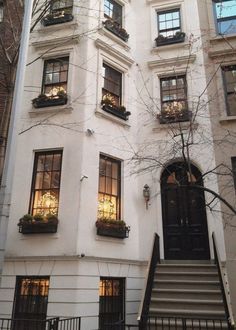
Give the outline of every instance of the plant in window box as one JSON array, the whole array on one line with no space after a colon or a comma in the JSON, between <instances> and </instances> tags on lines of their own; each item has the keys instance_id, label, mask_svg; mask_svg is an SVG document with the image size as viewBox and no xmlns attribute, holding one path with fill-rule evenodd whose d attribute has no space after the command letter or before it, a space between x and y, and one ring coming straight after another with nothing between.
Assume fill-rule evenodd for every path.
<instances>
[{"instance_id":1,"label":"plant in window box","mask_svg":"<svg viewBox=\"0 0 236 330\"><path fill-rule=\"evenodd\" d=\"M122 119L127 120L128 120L128 117L132 114L128 111L125 110L127 109L123 106L117 106L114 97L110 94L108 93L104 95L102 99L101 104L103 110L116 116Z\"/></svg>"},{"instance_id":2,"label":"plant in window box","mask_svg":"<svg viewBox=\"0 0 236 330\"><path fill-rule=\"evenodd\" d=\"M67 102L67 95L64 89L55 87L50 93L44 94L40 94L36 99L35 97L32 101L33 106L36 108L41 108L45 107L54 106L65 105Z\"/></svg>"},{"instance_id":3,"label":"plant in window box","mask_svg":"<svg viewBox=\"0 0 236 330\"><path fill-rule=\"evenodd\" d=\"M155 39L156 43L156 46L158 46L170 44L184 42L185 38L185 33L180 31L177 31L174 35L166 37L161 34Z\"/></svg>"},{"instance_id":4,"label":"plant in window box","mask_svg":"<svg viewBox=\"0 0 236 330\"><path fill-rule=\"evenodd\" d=\"M163 109L162 109L161 113L157 115L157 117L160 121L160 123L166 123L179 122L188 121L190 118L191 113L186 109L186 107L185 103L177 102L179 101L176 101L165 104L165 108Z\"/></svg>"},{"instance_id":5,"label":"plant in window box","mask_svg":"<svg viewBox=\"0 0 236 330\"><path fill-rule=\"evenodd\" d=\"M19 227L19 232L23 234L46 233L57 233L58 219L56 215L49 214L45 216L41 214L36 214L33 216L29 214L25 214L19 221L18 225Z\"/></svg>"},{"instance_id":6,"label":"plant in window box","mask_svg":"<svg viewBox=\"0 0 236 330\"><path fill-rule=\"evenodd\" d=\"M117 22L110 19L108 19L103 23L105 27L105 28L113 33L124 41L127 42L129 38L129 35L125 29L121 27L121 25Z\"/></svg>"},{"instance_id":7,"label":"plant in window box","mask_svg":"<svg viewBox=\"0 0 236 330\"><path fill-rule=\"evenodd\" d=\"M59 10L51 13L44 17L41 21L44 26L48 26L56 24L59 24L71 21L73 20L73 15L71 14L72 8L71 8L67 10Z\"/></svg>"},{"instance_id":8,"label":"plant in window box","mask_svg":"<svg viewBox=\"0 0 236 330\"><path fill-rule=\"evenodd\" d=\"M127 224L122 220L117 220L105 218L101 218L96 221L97 235L104 236L106 236L118 238L128 238L129 236L130 227L125 225Z\"/></svg>"}]
</instances>

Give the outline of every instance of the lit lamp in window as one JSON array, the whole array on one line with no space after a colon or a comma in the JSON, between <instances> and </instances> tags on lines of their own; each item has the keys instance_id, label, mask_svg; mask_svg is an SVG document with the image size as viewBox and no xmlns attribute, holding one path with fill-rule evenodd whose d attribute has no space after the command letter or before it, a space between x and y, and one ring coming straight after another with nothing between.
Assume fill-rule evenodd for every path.
<instances>
[{"instance_id":1,"label":"lit lamp in window","mask_svg":"<svg viewBox=\"0 0 236 330\"><path fill-rule=\"evenodd\" d=\"M146 205L146 209L148 209L148 202L150 199L150 187L146 184L145 183L143 190L143 194L145 201Z\"/></svg>"},{"instance_id":2,"label":"lit lamp in window","mask_svg":"<svg viewBox=\"0 0 236 330\"><path fill-rule=\"evenodd\" d=\"M56 197L50 194L50 192L46 192L46 193L42 195L38 202L38 208L42 209L44 215L46 215L49 213L57 215L57 213L58 201Z\"/></svg>"},{"instance_id":3,"label":"lit lamp in window","mask_svg":"<svg viewBox=\"0 0 236 330\"><path fill-rule=\"evenodd\" d=\"M103 218L112 219L116 220L115 215L115 198L112 198L110 195L109 197L105 196L100 196L98 203L98 219L105 219Z\"/></svg>"}]
</instances>

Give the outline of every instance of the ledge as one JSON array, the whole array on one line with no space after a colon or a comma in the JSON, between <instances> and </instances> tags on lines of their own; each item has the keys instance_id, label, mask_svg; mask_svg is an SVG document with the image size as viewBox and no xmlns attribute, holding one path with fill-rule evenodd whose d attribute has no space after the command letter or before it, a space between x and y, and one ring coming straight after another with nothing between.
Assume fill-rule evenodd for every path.
<instances>
[{"instance_id":1,"label":"ledge","mask_svg":"<svg viewBox=\"0 0 236 330\"><path fill-rule=\"evenodd\" d=\"M219 118L219 122L222 124L224 124L236 122L236 115L234 116L227 116L223 117L223 116Z\"/></svg>"},{"instance_id":2,"label":"ledge","mask_svg":"<svg viewBox=\"0 0 236 330\"><path fill-rule=\"evenodd\" d=\"M98 39L95 40L95 44L97 48L101 49L115 58L122 62L126 65L130 67L131 67L134 62L134 60L126 55L115 49L107 43L98 38Z\"/></svg>"},{"instance_id":3,"label":"ledge","mask_svg":"<svg viewBox=\"0 0 236 330\"><path fill-rule=\"evenodd\" d=\"M99 108L98 107L95 111L95 115L98 117L101 117L113 122L122 126L129 128L132 126L126 122L128 121L124 121L124 120L117 117L111 114L110 114Z\"/></svg>"},{"instance_id":4,"label":"ledge","mask_svg":"<svg viewBox=\"0 0 236 330\"><path fill-rule=\"evenodd\" d=\"M41 34L42 32L42 34L46 33L50 33L56 31L64 29L64 30L68 28L69 29L73 29L78 27L78 22L75 21L75 17L74 20L69 22L64 22L66 23L52 25L48 26L43 26L41 23L41 27L37 30L35 31Z\"/></svg>"},{"instance_id":5,"label":"ledge","mask_svg":"<svg viewBox=\"0 0 236 330\"><path fill-rule=\"evenodd\" d=\"M73 111L73 107L67 105L63 105L61 106L55 106L40 108L33 108L33 106L29 112L29 114L32 116L37 116L42 114L53 113L71 113Z\"/></svg>"},{"instance_id":6,"label":"ledge","mask_svg":"<svg viewBox=\"0 0 236 330\"><path fill-rule=\"evenodd\" d=\"M31 45L36 48L52 46L61 46L67 44L75 44L79 42L80 35L78 34L74 34L72 35L68 35L64 37L56 38L51 38L46 40L44 39L32 42Z\"/></svg>"},{"instance_id":7,"label":"ledge","mask_svg":"<svg viewBox=\"0 0 236 330\"><path fill-rule=\"evenodd\" d=\"M158 60L148 61L147 63L150 69L151 68L162 68L168 66L181 66L179 65L185 66L190 63L194 63L194 62L196 59L196 55L192 55L188 56L183 56L170 58Z\"/></svg>"},{"instance_id":8,"label":"ledge","mask_svg":"<svg viewBox=\"0 0 236 330\"><path fill-rule=\"evenodd\" d=\"M124 41L115 35L104 27L103 27L98 30L99 34L103 35L109 38L114 41L125 49L125 50L130 51L130 47L126 44L128 43Z\"/></svg>"},{"instance_id":9,"label":"ledge","mask_svg":"<svg viewBox=\"0 0 236 330\"><path fill-rule=\"evenodd\" d=\"M187 42L183 42L181 43L177 43L169 44L168 46L168 44L160 46L156 46L151 49L151 53L153 54L157 54L164 51L169 51L170 49L170 51L181 48L187 49L189 48L189 44Z\"/></svg>"},{"instance_id":10,"label":"ledge","mask_svg":"<svg viewBox=\"0 0 236 330\"><path fill-rule=\"evenodd\" d=\"M181 128L183 130L187 130L191 127L190 126L195 130L198 128L199 124L200 123L195 123L197 122L191 124L190 120L185 122L177 122L173 123L159 124L158 127L154 127L152 130L153 132L157 132L164 129L169 129L169 128L173 129L177 129Z\"/></svg>"}]
</instances>

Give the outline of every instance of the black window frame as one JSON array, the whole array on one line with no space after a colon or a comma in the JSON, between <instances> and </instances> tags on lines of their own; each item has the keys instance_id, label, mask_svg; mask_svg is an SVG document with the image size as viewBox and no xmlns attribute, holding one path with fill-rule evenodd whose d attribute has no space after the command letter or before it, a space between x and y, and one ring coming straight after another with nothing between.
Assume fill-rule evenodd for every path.
<instances>
[{"instance_id":1,"label":"black window frame","mask_svg":"<svg viewBox=\"0 0 236 330\"><path fill-rule=\"evenodd\" d=\"M217 9L216 7L218 3L224 4L223 3L223 2L227 2L232 0L213 0L214 8L214 12L216 28L218 34L223 35L232 34L236 34L236 15L229 16L218 18L217 17ZM234 32L222 33L221 29L220 28L220 23L223 22L232 21L230 20L235 20L235 27ZM235 4L236 6L236 3Z\"/></svg>"},{"instance_id":2,"label":"black window frame","mask_svg":"<svg viewBox=\"0 0 236 330\"><path fill-rule=\"evenodd\" d=\"M15 292L12 313L12 318L20 321L18 321L13 323L13 330L25 330L36 329L41 330L45 329L45 322L40 323L39 321L45 321L47 316L48 299L50 280L50 276L16 276Z\"/></svg>"},{"instance_id":3,"label":"black window frame","mask_svg":"<svg viewBox=\"0 0 236 330\"><path fill-rule=\"evenodd\" d=\"M119 3L117 1L111 0L104 0L104 17L107 19L111 19L112 21L118 23L122 28L123 21L122 23L123 19L122 17L123 15L123 6ZM105 8L108 8L108 11L112 11L112 16L111 16L107 14ZM106 5L106 1L110 6L113 6L114 8L113 10Z\"/></svg>"},{"instance_id":4,"label":"black window frame","mask_svg":"<svg viewBox=\"0 0 236 330\"><path fill-rule=\"evenodd\" d=\"M105 62L103 62L103 64L104 74L102 78L103 78L102 97L103 97L108 94L109 94L113 97L115 102L115 106L120 107L122 104L122 97L123 73ZM119 89L118 93L115 93L114 89L107 89L103 87L106 85L107 82L107 85L112 84ZM112 79L116 76L119 77L116 79ZM107 76L106 77L106 73L111 74Z\"/></svg>"},{"instance_id":5,"label":"black window frame","mask_svg":"<svg viewBox=\"0 0 236 330\"><path fill-rule=\"evenodd\" d=\"M103 154L100 154L99 159L99 163L98 196L98 217L97 215L98 220L105 219L107 219L120 220L121 214L121 161L119 160ZM101 215L99 209L99 199L102 198L108 197L108 200L110 195L110 200L115 199L116 207L114 211L114 213L112 213L108 216L107 217L105 210L101 211ZM116 183L117 190L117 194L113 194L112 191L112 184L114 180ZM112 165L117 166L117 177L113 176L112 171ZM104 178L104 182L105 188L104 190L101 190L102 183L101 181L101 177ZM105 171L103 174L102 163L102 162L105 163ZM109 174L108 166L110 162L111 164L111 171ZM110 181L110 185L109 187L109 183ZM107 190L110 189L110 191Z\"/></svg>"},{"instance_id":6,"label":"black window frame","mask_svg":"<svg viewBox=\"0 0 236 330\"><path fill-rule=\"evenodd\" d=\"M182 31L181 26L182 26L181 17L181 13L180 8L174 8L174 9L159 11L155 12L157 13L157 22L158 32L158 36L162 35L166 38L173 38L176 33L176 32L180 32ZM160 29L160 15L170 14L171 13L176 13L174 12L178 12L179 16L179 26L177 27L173 27L164 29ZM165 35L169 32L170 32L173 31L173 34L168 36L169 35ZM173 22L173 17L172 20ZM166 20L165 22L167 22Z\"/></svg>"},{"instance_id":7,"label":"black window frame","mask_svg":"<svg viewBox=\"0 0 236 330\"><path fill-rule=\"evenodd\" d=\"M49 151L45 151L35 152L33 171L32 178L31 191L29 209L29 214L35 215L36 214L41 214L45 216L45 215L50 214L58 215L59 204L60 200L60 189L61 181L62 165L62 161L63 151L61 150L51 150ZM58 199L57 204L57 206L52 208L40 207L35 208L34 205L37 196L37 192L42 192L56 193ZM52 185L48 188L49 187L43 187L40 189L36 188L36 185L37 173L43 173L43 177L42 182L44 182L44 173L45 173L49 171L51 175L59 172L58 183L58 187L52 187ZM39 166L38 162L40 157L44 155L44 163L46 158L46 157L51 155L53 158L53 162L55 154L60 156L60 164L59 169L48 171L45 168L45 162L44 165L44 171L37 171L38 166ZM52 184L52 178L51 176L50 179L50 184ZM48 211L46 210L50 211L46 213L41 211ZM56 208L56 212L52 210ZM33 210L37 210L36 212Z\"/></svg>"},{"instance_id":8,"label":"black window frame","mask_svg":"<svg viewBox=\"0 0 236 330\"><path fill-rule=\"evenodd\" d=\"M119 323L119 330L125 330L125 312L126 306L125 308L126 294L125 296L126 290L126 282L125 278L121 277L100 277L99 288L99 329L104 329L109 330L114 329L114 323ZM119 287L118 294L113 295L113 292L118 288L114 288L115 283L119 283ZM106 283L110 282L112 286L106 288ZM106 294L101 295L102 290ZM112 295L109 291L110 288Z\"/></svg>"},{"instance_id":9,"label":"black window frame","mask_svg":"<svg viewBox=\"0 0 236 330\"><path fill-rule=\"evenodd\" d=\"M223 79L224 89L225 99L227 116L236 116L236 92L234 91L229 91L228 88L229 83L227 80L227 76L225 72L230 71L235 71L236 73L236 64L231 64L233 65L222 65L221 67ZM235 95L235 114L231 109L229 99L230 95ZM235 77L235 85L236 83L236 75Z\"/></svg>"},{"instance_id":10,"label":"black window frame","mask_svg":"<svg viewBox=\"0 0 236 330\"><path fill-rule=\"evenodd\" d=\"M236 156L232 157L231 158L232 174L232 175L234 183L235 194L236 192Z\"/></svg>"},{"instance_id":11,"label":"black window frame","mask_svg":"<svg viewBox=\"0 0 236 330\"><path fill-rule=\"evenodd\" d=\"M189 119L188 103L187 84L187 79L186 74L177 74L179 75L162 77L160 79L160 87L161 109L161 114L160 114L162 119L167 122L173 122L188 121ZM164 95L163 82L166 81L170 81L175 79L176 83L175 84L176 88L171 88L171 84L169 87L169 95L170 97L173 93L174 94L178 95L178 92L181 93L181 89L185 97L178 97L167 100L164 100ZM183 109L179 111L175 111L175 102L180 103L178 102L182 103L182 105ZM177 88L179 79L183 79L184 84L182 88ZM168 104L173 104L173 114L171 114L171 111L168 115ZM168 90L167 88L166 91Z\"/></svg>"},{"instance_id":12,"label":"black window frame","mask_svg":"<svg viewBox=\"0 0 236 330\"><path fill-rule=\"evenodd\" d=\"M68 85L68 81L69 63L69 56L65 56L63 57L53 58L45 60L44 63L43 75L41 93L47 95L51 93L46 92L47 87L51 87L51 91L52 90L54 89L59 91L63 89L67 94ZM57 82L46 83L46 76L51 74L52 75L58 74L59 76L59 81ZM52 64L54 68L58 63L60 68L59 71L48 71L48 67ZM66 78L62 80L61 79L61 75L64 71L66 74ZM68 66L66 70L63 70L64 66Z\"/></svg>"}]
</instances>

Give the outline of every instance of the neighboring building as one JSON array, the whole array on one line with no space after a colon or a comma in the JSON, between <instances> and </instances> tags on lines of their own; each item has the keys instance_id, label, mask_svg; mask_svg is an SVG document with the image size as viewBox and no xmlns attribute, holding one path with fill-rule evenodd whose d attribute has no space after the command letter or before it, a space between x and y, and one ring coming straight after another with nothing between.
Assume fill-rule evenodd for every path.
<instances>
[{"instance_id":1,"label":"neighboring building","mask_svg":"<svg viewBox=\"0 0 236 330\"><path fill-rule=\"evenodd\" d=\"M214 258L212 235L214 231L221 259L229 270L230 288L234 293L233 273L236 266L233 254L233 228L225 225L220 205L214 205L214 211L204 206L212 200L211 195L186 187L189 182L226 194L225 186L214 173L202 180L202 175L223 161L231 167L231 158L235 165L233 138L224 156L218 147L218 136L224 136L221 126L222 120L234 130L234 90L231 85L234 81L234 52L229 45L233 45L235 34L228 36L225 29L233 27L235 18L223 13L226 7L236 8L236 1L158 0L135 1L127 0L80 0L54 0L47 14L31 35L26 75L24 99L18 131L17 152L5 257L0 294L0 318L41 319L48 317L82 317L82 330L105 329L105 324L123 320L128 324L135 324L145 284L146 269L150 257L154 232L160 235L160 256L162 260L204 260L203 265ZM187 136L192 140L189 170L184 166L181 149L175 141L176 136ZM139 167L131 161L139 150L144 156ZM222 77L216 67L221 64L227 91L224 95ZM152 172L152 155L158 164ZM236 302L233 297L233 310L236 314ZM218 28L224 36L217 37ZM228 102L228 114L223 99ZM184 181L183 188L176 183ZM219 120L224 111L224 118Z\"/></svg>"},{"instance_id":2,"label":"neighboring building","mask_svg":"<svg viewBox=\"0 0 236 330\"><path fill-rule=\"evenodd\" d=\"M0 86L1 84L0 93L0 183L1 181L7 142L7 136L13 93L15 75L18 56L17 57L21 33L21 28L23 13L22 0L12 0L6 1L2 0L0 3L0 74Z\"/></svg>"}]
</instances>

